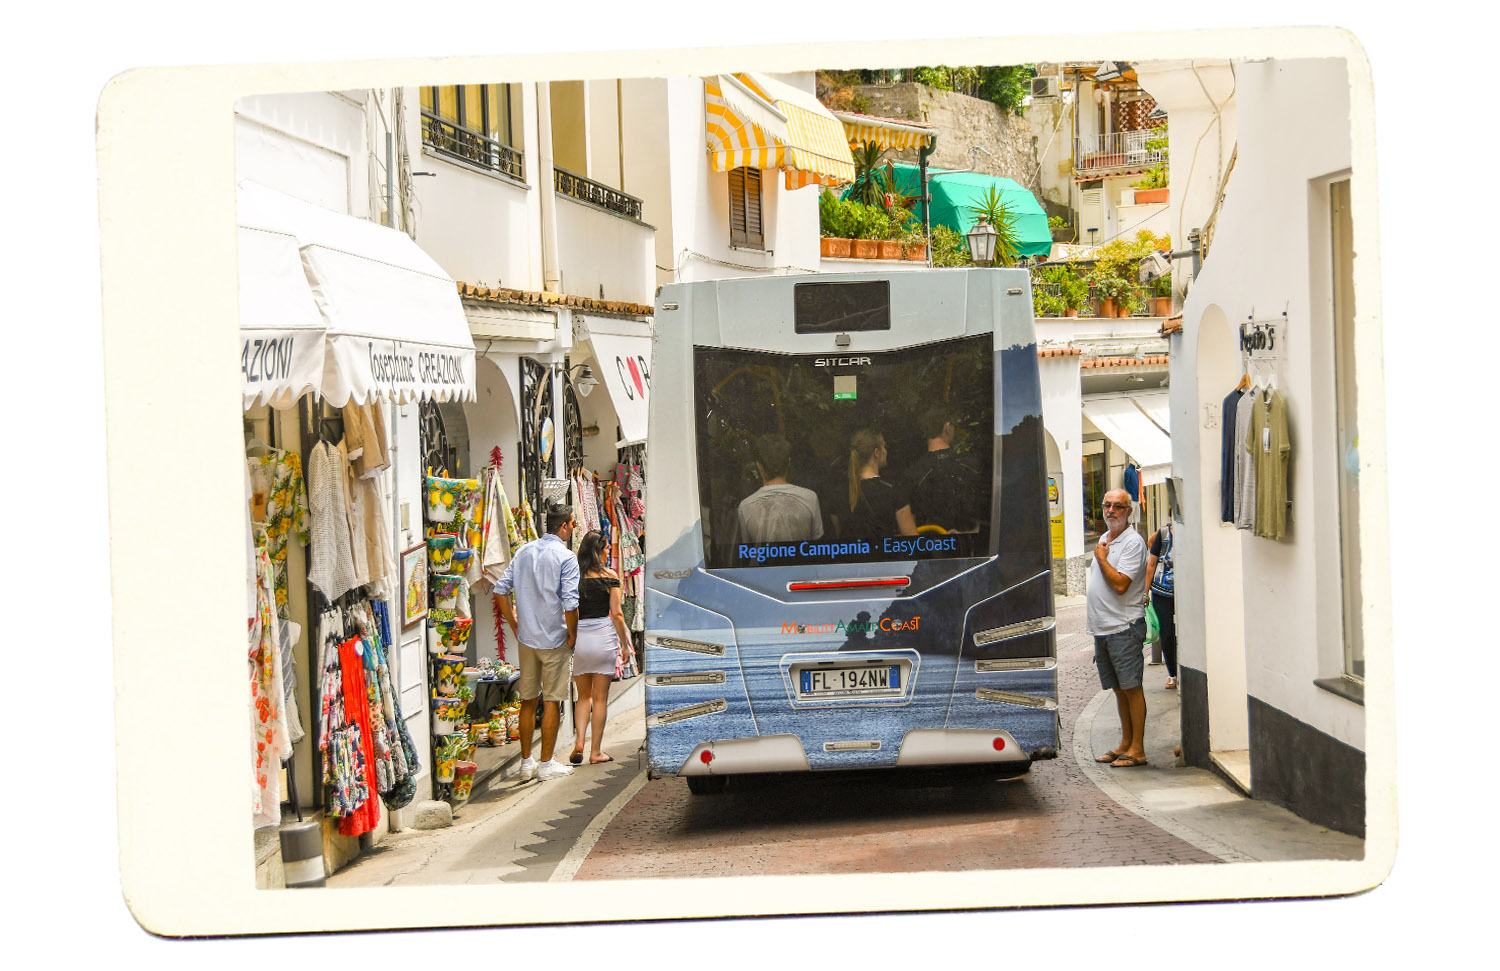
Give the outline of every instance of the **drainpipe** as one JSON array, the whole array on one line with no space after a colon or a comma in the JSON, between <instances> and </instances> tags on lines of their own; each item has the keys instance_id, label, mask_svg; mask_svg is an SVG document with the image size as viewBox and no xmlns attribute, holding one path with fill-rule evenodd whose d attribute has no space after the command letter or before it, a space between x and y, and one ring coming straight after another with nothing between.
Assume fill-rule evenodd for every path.
<instances>
[{"instance_id":1,"label":"drainpipe","mask_svg":"<svg viewBox=\"0 0 1500 971\"><path fill-rule=\"evenodd\" d=\"M932 267L931 225L930 216L930 198L928 168L928 162L931 155L934 151L938 135L931 135L930 142L919 150L919 183L920 193L923 210L923 235L928 240L927 255L927 267Z\"/></svg>"},{"instance_id":2,"label":"drainpipe","mask_svg":"<svg viewBox=\"0 0 1500 971\"><path fill-rule=\"evenodd\" d=\"M538 152L539 172L538 177L540 193L543 278L543 289L548 292L561 293L557 232L552 137L552 122L550 108L550 82L536 82L538 125Z\"/></svg>"}]
</instances>

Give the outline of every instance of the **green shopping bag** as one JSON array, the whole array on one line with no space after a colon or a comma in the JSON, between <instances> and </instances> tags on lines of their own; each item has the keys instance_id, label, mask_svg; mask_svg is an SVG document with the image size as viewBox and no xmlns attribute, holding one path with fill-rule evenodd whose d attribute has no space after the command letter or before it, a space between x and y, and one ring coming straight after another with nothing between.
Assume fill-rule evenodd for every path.
<instances>
[{"instance_id":1,"label":"green shopping bag","mask_svg":"<svg viewBox=\"0 0 1500 971\"><path fill-rule=\"evenodd\" d=\"M1145 643L1150 644L1157 642L1159 638L1159 623L1156 614L1152 605L1148 602L1145 606L1145 617L1147 624L1147 633Z\"/></svg>"}]
</instances>

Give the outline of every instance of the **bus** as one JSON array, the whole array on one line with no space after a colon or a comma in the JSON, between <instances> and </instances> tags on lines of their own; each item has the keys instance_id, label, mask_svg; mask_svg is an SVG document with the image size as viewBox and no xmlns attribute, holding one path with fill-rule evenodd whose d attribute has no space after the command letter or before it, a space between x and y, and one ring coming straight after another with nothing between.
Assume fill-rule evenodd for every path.
<instances>
[{"instance_id":1,"label":"bus","mask_svg":"<svg viewBox=\"0 0 1500 971\"><path fill-rule=\"evenodd\" d=\"M1002 778L1026 774L1033 761L1054 758L1059 737L1051 562L1041 395L1029 276L1021 269L957 268L872 273L791 275L662 285L657 296L649 421L644 658L648 767L651 777L682 776L694 794L719 792L733 775L884 770Z\"/></svg>"}]
</instances>

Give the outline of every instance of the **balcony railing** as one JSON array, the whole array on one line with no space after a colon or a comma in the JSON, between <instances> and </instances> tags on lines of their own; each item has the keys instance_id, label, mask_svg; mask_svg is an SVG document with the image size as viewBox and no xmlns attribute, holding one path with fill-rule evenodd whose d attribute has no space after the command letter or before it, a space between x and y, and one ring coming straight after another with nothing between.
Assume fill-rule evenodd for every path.
<instances>
[{"instance_id":1,"label":"balcony railing","mask_svg":"<svg viewBox=\"0 0 1500 971\"><path fill-rule=\"evenodd\" d=\"M1084 136L1077 138L1075 144L1075 170L1079 172L1094 172L1118 169L1144 168L1166 160L1169 155L1164 148L1154 151L1147 148L1147 142L1161 136L1148 129L1118 132L1106 135Z\"/></svg>"},{"instance_id":2,"label":"balcony railing","mask_svg":"<svg viewBox=\"0 0 1500 971\"><path fill-rule=\"evenodd\" d=\"M459 126L425 110L421 112L423 144L437 152L469 163L489 171L497 172L524 182L523 153L481 134Z\"/></svg>"},{"instance_id":3,"label":"balcony railing","mask_svg":"<svg viewBox=\"0 0 1500 971\"><path fill-rule=\"evenodd\" d=\"M560 168L554 167L556 192L616 214L640 221L642 213L642 200L600 183Z\"/></svg>"}]
</instances>

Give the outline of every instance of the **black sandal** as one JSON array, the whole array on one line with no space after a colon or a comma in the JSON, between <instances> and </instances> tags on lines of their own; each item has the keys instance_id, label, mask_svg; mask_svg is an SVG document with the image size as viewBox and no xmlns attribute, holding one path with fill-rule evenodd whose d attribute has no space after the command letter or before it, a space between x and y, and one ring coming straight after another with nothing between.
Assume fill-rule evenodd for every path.
<instances>
[{"instance_id":1,"label":"black sandal","mask_svg":"<svg viewBox=\"0 0 1500 971\"><path fill-rule=\"evenodd\" d=\"M583 753L580 751L576 751L571 754L569 760L571 764L578 765L582 763Z\"/></svg>"}]
</instances>

